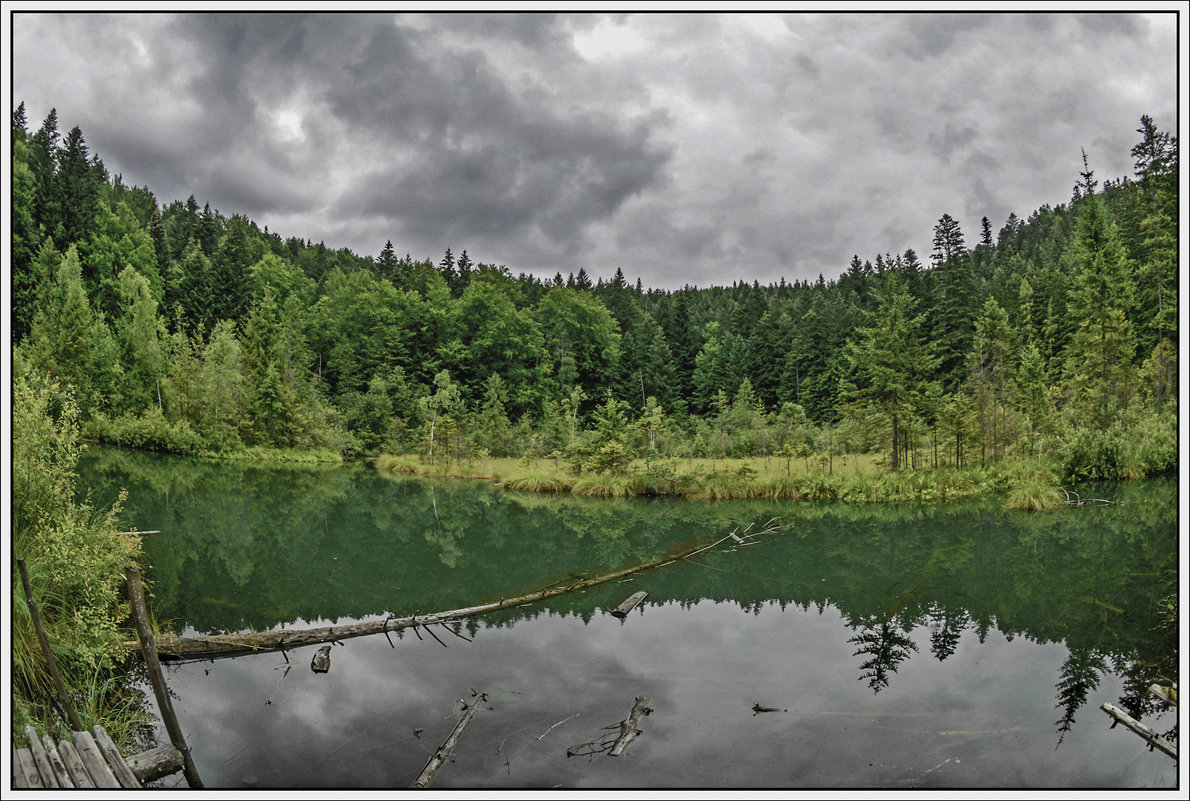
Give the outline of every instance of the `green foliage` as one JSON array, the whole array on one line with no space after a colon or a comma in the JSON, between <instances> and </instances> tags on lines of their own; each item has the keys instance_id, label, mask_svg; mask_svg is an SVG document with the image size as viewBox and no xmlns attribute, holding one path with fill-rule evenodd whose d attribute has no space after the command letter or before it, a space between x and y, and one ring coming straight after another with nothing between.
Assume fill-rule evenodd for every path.
<instances>
[{"instance_id":1,"label":"green foliage","mask_svg":"<svg viewBox=\"0 0 1190 801\"><path fill-rule=\"evenodd\" d=\"M1074 481L1124 480L1175 474L1178 466L1177 429L1176 419L1171 413L1160 416L1154 413L1134 411L1104 430L1081 427L1073 429L1066 437L1062 449L1062 459L1066 475Z\"/></svg>"},{"instance_id":2,"label":"green foliage","mask_svg":"<svg viewBox=\"0 0 1190 801\"><path fill-rule=\"evenodd\" d=\"M402 257L388 241L377 260L264 230L242 215L224 216L192 197L160 207L150 191L111 179L75 129L62 141L53 111L35 134L19 123L13 130L13 332L23 360L70 386L89 430L143 447L240 452L245 446L335 448L346 455L417 449L452 462L507 455L533 460L555 452L574 468L618 469L619 455L600 451L612 441L647 464L673 457L782 458L788 476L796 459L806 472L832 472L836 455L884 450L887 468L949 467L1054 454L1067 431L1106 431L1116 425L1160 429L1137 411L1176 412L1178 355L1176 342L1177 140L1142 117L1134 181L1096 183L1088 167L1072 204L1040 207L1024 222L1012 214L993 243L991 221L982 220L980 244L968 251L958 221L944 214L935 228L931 269L924 270L913 250L862 260L857 254L837 280L648 291L618 271L594 284L584 269L551 282L447 252L441 263ZM1106 435L1076 433L1066 452L1077 474L1142 474L1172 470L1165 438L1147 430L1119 440L1122 456ZM418 398L447 400L436 378L446 372L453 390L448 409Z\"/></svg>"},{"instance_id":3,"label":"green foliage","mask_svg":"<svg viewBox=\"0 0 1190 801\"><path fill-rule=\"evenodd\" d=\"M88 424L87 428L90 434L101 441L139 450L195 455L213 446L217 449L226 443L213 443L195 433L187 421L169 422L160 409L152 408L140 414L127 413L113 419L98 413Z\"/></svg>"},{"instance_id":4,"label":"green foliage","mask_svg":"<svg viewBox=\"0 0 1190 801\"><path fill-rule=\"evenodd\" d=\"M41 375L21 371L13 378L12 553L26 560L33 592L65 680L79 696L85 695L86 681L95 674L112 675L123 659L122 640L129 635L122 628L126 613L120 598L124 567L135 563L140 553L140 538L117 534L116 519L120 505L101 510L75 498L75 468L82 449L78 424L79 410L70 391ZM36 719L42 730L54 729L51 682L39 648L15 563L12 574L12 697L22 712Z\"/></svg>"}]
</instances>

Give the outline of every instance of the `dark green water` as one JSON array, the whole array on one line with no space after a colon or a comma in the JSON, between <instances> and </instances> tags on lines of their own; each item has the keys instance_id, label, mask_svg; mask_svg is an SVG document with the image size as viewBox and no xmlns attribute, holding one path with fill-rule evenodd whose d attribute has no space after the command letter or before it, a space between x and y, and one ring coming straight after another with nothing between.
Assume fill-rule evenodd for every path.
<instances>
[{"instance_id":1,"label":"dark green water","mask_svg":"<svg viewBox=\"0 0 1190 801\"><path fill-rule=\"evenodd\" d=\"M436 788L1174 788L1177 765L1100 712L1103 701L1125 707L1162 733L1177 725L1143 689L1176 671L1177 632L1161 628L1159 602L1177 583L1177 488L1172 481L1096 489L1122 504L1041 514L1004 512L1000 501L921 507L586 499L509 493L480 483L404 481L361 466L311 471L233 466L94 448L79 466L83 484L100 504L127 488L124 521L145 534L153 613L183 634L257 630L460 608L647 561L683 544L707 540L778 517L784 526L745 547L724 548L581 593L473 619L455 636L384 635L348 640L332 649L330 673L310 672L314 649L170 667L170 686L201 775L209 787L407 788L458 719L458 700L485 691L488 699L432 786ZM568 747L600 741L630 712L635 696L649 696L656 707L623 757L566 755ZM637 589L649 598L623 621L608 612Z\"/></svg>"}]
</instances>

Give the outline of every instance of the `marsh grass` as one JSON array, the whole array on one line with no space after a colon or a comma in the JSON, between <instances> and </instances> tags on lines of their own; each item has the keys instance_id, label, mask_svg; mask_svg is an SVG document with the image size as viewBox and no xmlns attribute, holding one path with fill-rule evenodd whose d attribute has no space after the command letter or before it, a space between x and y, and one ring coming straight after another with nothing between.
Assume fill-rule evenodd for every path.
<instances>
[{"instance_id":1,"label":"marsh grass","mask_svg":"<svg viewBox=\"0 0 1190 801\"><path fill-rule=\"evenodd\" d=\"M842 501L850 503L935 502L996 493L1008 495L1009 509L1049 509L1060 497L1057 462L1035 460L951 468L892 471L882 468L878 456L839 456L833 472L785 458L635 460L623 474L583 472L575 476L564 462L485 458L447 464L428 465L415 456L381 455L374 462L378 469L396 474L487 480L517 492L564 493L601 498L672 496L704 500Z\"/></svg>"}]
</instances>

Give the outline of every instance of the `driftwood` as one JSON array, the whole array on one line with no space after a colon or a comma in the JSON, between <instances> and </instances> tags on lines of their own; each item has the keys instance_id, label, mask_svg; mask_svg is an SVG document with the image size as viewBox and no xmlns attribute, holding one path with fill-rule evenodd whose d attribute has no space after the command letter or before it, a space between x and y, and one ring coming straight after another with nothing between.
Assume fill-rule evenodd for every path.
<instances>
[{"instance_id":1,"label":"driftwood","mask_svg":"<svg viewBox=\"0 0 1190 801\"><path fill-rule=\"evenodd\" d=\"M645 697L638 696L628 718L620 723L620 734L609 752L609 756L620 756L628 745L640 732L637 726L641 718L650 714L654 711L651 700Z\"/></svg>"},{"instance_id":2,"label":"driftwood","mask_svg":"<svg viewBox=\"0 0 1190 801\"><path fill-rule=\"evenodd\" d=\"M1154 683L1149 686L1148 691L1153 695L1159 698L1167 704L1173 706L1177 706L1176 695L1176 685L1171 688L1166 688Z\"/></svg>"},{"instance_id":3,"label":"driftwood","mask_svg":"<svg viewBox=\"0 0 1190 801\"><path fill-rule=\"evenodd\" d=\"M625 720L607 727L603 730L615 730L619 733L615 736L571 746L566 751L567 757L578 756L586 756L591 759L597 754L606 753L610 756L621 756L627 746L640 732L638 725L641 718L652 713L654 708L649 698L637 696L634 700L634 705L629 715Z\"/></svg>"},{"instance_id":4,"label":"driftwood","mask_svg":"<svg viewBox=\"0 0 1190 801\"><path fill-rule=\"evenodd\" d=\"M1076 492L1068 490L1064 487L1059 488L1065 493L1067 500L1067 506L1083 507L1089 504L1102 505L1113 505L1118 502L1109 499L1091 498L1084 499Z\"/></svg>"},{"instance_id":5,"label":"driftwood","mask_svg":"<svg viewBox=\"0 0 1190 801\"><path fill-rule=\"evenodd\" d=\"M1110 703L1104 703L1100 707L1104 712L1114 718L1113 727L1118 723L1122 723L1132 731L1142 737L1147 743L1151 750L1155 748L1173 759L1177 759L1177 747L1151 728L1129 716L1126 712Z\"/></svg>"},{"instance_id":6,"label":"driftwood","mask_svg":"<svg viewBox=\"0 0 1190 801\"><path fill-rule=\"evenodd\" d=\"M430 758L412 785L413 788L425 788L429 786L439 769L445 764L463 732L474 717L482 703L486 701L487 695L481 692L466 709L464 716L459 720L446 739Z\"/></svg>"},{"instance_id":7,"label":"driftwood","mask_svg":"<svg viewBox=\"0 0 1190 801\"><path fill-rule=\"evenodd\" d=\"M615 609L611 613L614 617L624 618L640 603L647 597L647 593L643 591L639 591L630 596L626 599Z\"/></svg>"},{"instance_id":8,"label":"driftwood","mask_svg":"<svg viewBox=\"0 0 1190 801\"><path fill-rule=\"evenodd\" d=\"M171 745L165 745L128 757L126 761L131 771L141 783L147 783L167 776L182 770L183 762L181 753Z\"/></svg>"},{"instance_id":9,"label":"driftwood","mask_svg":"<svg viewBox=\"0 0 1190 801\"><path fill-rule=\"evenodd\" d=\"M318 649L313 658L311 664L311 670L316 673L324 673L328 672L330 664L330 656L331 646L327 645Z\"/></svg>"},{"instance_id":10,"label":"driftwood","mask_svg":"<svg viewBox=\"0 0 1190 801\"><path fill-rule=\"evenodd\" d=\"M187 637L161 635L154 638L156 651L162 657L183 660L203 660L282 650L411 628L416 632L420 626L433 635L430 626L444 624L495 611L521 606L606 583L646 570L666 565L708 551L725 541L740 537L747 540L778 529L774 518L761 530L751 533L734 531L720 539L667 554L645 563L591 578L580 578L572 583L551 585L533 593L475 606L421 615L387 618L344 625L308 629ZM139 642L125 642L125 649L134 650L140 647Z\"/></svg>"}]
</instances>

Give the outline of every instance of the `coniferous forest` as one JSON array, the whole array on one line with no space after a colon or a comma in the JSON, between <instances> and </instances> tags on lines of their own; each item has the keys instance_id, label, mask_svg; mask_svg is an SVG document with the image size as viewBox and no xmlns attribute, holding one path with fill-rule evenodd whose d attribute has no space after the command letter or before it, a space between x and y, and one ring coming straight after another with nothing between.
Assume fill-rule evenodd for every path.
<instances>
[{"instance_id":1,"label":"coniferous forest","mask_svg":"<svg viewBox=\"0 0 1190 801\"><path fill-rule=\"evenodd\" d=\"M54 111L39 125L26 119L23 103L13 114L11 323L14 385L51 379L70 394L83 437L126 446L179 453L262 458L415 454L429 464L451 464L482 456L565 461L574 473L618 473L681 459L775 457L822 465L842 454L875 454L884 470L948 469L1025 460L1049 460L1067 479L1115 479L1167 474L1177 470L1177 140L1142 116L1133 149L1134 175L1100 181L1085 156L1070 199L1001 221L938 218L930 251L843 256L838 274L807 282L651 289L613 265L559 269L546 279L479 261L451 242L440 259L413 258L379 232L375 256L282 235L233 212L230 216L193 196L164 201L108 172L77 126L64 133Z\"/></svg>"}]
</instances>

